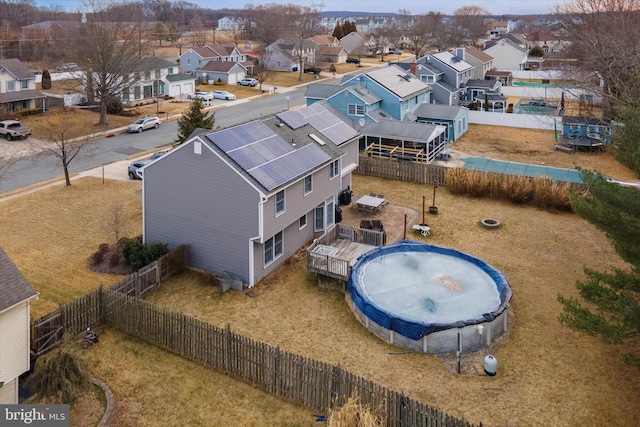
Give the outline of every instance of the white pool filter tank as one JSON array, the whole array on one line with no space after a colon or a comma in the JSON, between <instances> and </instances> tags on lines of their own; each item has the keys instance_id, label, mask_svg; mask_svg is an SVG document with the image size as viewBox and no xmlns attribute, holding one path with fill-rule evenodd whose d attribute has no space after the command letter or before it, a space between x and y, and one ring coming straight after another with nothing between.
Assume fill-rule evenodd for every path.
<instances>
[{"instance_id":1,"label":"white pool filter tank","mask_svg":"<svg viewBox=\"0 0 640 427\"><path fill-rule=\"evenodd\" d=\"M497 362L496 358L491 355L487 355L484 360L484 369L485 373L489 376L495 376L497 371Z\"/></svg>"}]
</instances>

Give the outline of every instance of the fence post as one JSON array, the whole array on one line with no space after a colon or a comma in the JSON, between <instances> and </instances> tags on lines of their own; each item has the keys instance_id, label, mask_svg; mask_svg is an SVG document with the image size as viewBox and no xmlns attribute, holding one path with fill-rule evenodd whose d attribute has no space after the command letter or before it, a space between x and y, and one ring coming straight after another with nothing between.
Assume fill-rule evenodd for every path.
<instances>
[{"instance_id":1,"label":"fence post","mask_svg":"<svg viewBox=\"0 0 640 427\"><path fill-rule=\"evenodd\" d=\"M135 291L134 295L138 297L141 295L140 292L140 276L137 271L134 273L133 274L133 279L135 283Z\"/></svg>"},{"instance_id":2,"label":"fence post","mask_svg":"<svg viewBox=\"0 0 640 427\"><path fill-rule=\"evenodd\" d=\"M333 376L333 381L332 388L330 405L331 405L329 409L333 409L340 406L340 392L341 372L341 368L339 363L334 369Z\"/></svg>"},{"instance_id":3,"label":"fence post","mask_svg":"<svg viewBox=\"0 0 640 427\"><path fill-rule=\"evenodd\" d=\"M225 327L224 334L224 368L226 373L229 373L230 369L231 353L231 336L230 325L228 322Z\"/></svg>"},{"instance_id":4,"label":"fence post","mask_svg":"<svg viewBox=\"0 0 640 427\"><path fill-rule=\"evenodd\" d=\"M281 396L281 391L282 393L281 386L282 383L281 378L282 374L281 373L281 351L278 344L275 350L274 361L274 378L275 392L276 396Z\"/></svg>"}]
</instances>

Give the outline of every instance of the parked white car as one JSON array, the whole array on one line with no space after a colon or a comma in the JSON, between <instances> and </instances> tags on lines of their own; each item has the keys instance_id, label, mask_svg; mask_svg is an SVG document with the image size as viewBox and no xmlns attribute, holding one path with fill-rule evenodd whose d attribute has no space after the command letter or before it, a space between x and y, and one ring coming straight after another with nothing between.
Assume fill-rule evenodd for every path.
<instances>
[{"instance_id":1,"label":"parked white car","mask_svg":"<svg viewBox=\"0 0 640 427\"><path fill-rule=\"evenodd\" d=\"M244 86L255 87L257 84L258 86L259 81L253 78L244 78L236 83L239 85Z\"/></svg>"},{"instance_id":2,"label":"parked white car","mask_svg":"<svg viewBox=\"0 0 640 427\"><path fill-rule=\"evenodd\" d=\"M189 100L199 98L205 101L209 101L214 99L214 96L212 92L207 92L201 91L203 92L198 92L191 94L190 93L187 97Z\"/></svg>"},{"instance_id":3,"label":"parked white car","mask_svg":"<svg viewBox=\"0 0 640 427\"><path fill-rule=\"evenodd\" d=\"M155 116L149 116L151 117L146 117L138 119L132 124L127 127L127 132L132 133L136 132L139 133L145 130L153 128L157 129L160 125L160 119Z\"/></svg>"},{"instance_id":4,"label":"parked white car","mask_svg":"<svg viewBox=\"0 0 640 427\"><path fill-rule=\"evenodd\" d=\"M236 99L236 95L224 90L217 90L212 92L215 99L234 100Z\"/></svg>"}]
</instances>

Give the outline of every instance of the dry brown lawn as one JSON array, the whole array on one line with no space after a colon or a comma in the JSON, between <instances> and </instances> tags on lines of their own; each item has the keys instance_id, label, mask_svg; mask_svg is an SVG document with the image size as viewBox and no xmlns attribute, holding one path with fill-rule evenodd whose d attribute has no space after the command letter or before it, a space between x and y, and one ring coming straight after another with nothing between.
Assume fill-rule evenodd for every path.
<instances>
[{"instance_id":1,"label":"dry brown lawn","mask_svg":"<svg viewBox=\"0 0 640 427\"><path fill-rule=\"evenodd\" d=\"M234 291L221 295L210 281L193 272L173 278L148 297L152 302L184 312L251 337L309 357L340 364L344 368L459 417L488 426L625 426L640 425L640 384L638 372L622 362L620 353L640 349L637 339L626 346L607 346L597 339L571 331L558 323L557 293L576 297L575 281L584 278L583 266L605 270L613 266L625 267L602 232L572 213L549 212L523 205L451 195L443 188L437 190L438 215L428 217L433 233L428 239L411 233L409 237L459 249L484 259L503 272L513 286L510 332L498 345L477 354L465 355L463 376L454 372L450 358L411 353L395 354L399 350L366 331L350 311L342 293L329 286L318 286L315 277L305 271L304 261L292 261L246 294ZM97 274L87 270L87 259L99 244L114 239L104 226L113 201L123 201L129 220L123 233L131 237L141 232L140 183L83 178L68 188L56 186L13 199L0 201L0 244L41 296L32 309L36 318L100 285L113 283L120 278ZM111 330L102 330L100 344L82 354L94 375L108 383L122 407L117 425L313 425L307 410L278 401L249 387ZM635 180L631 173L613 162L606 154L566 154L553 150L553 133L475 126L454 148L470 154L556 166L579 166L600 170L617 179ZM393 203L421 211L422 196L431 197L431 187L408 183L356 176L352 187L358 194L382 193ZM478 376L473 367L488 350L499 360L497 377ZM500 230L484 230L477 222L486 216L498 219L504 224Z\"/></svg>"}]
</instances>

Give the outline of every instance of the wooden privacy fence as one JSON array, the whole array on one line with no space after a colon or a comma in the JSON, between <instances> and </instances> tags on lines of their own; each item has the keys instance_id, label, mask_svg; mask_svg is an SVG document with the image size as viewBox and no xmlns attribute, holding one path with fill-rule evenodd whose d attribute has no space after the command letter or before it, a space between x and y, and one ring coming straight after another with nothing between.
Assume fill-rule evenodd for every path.
<instances>
[{"instance_id":1,"label":"wooden privacy fence","mask_svg":"<svg viewBox=\"0 0 640 427\"><path fill-rule=\"evenodd\" d=\"M372 176L389 179L426 184L431 184L435 183L440 186L445 186L445 173L447 168L442 166L412 162L371 157L365 157L361 156L359 159L359 164L354 173L361 175Z\"/></svg>"},{"instance_id":2,"label":"wooden privacy fence","mask_svg":"<svg viewBox=\"0 0 640 427\"><path fill-rule=\"evenodd\" d=\"M102 321L104 316L101 290L97 289L69 303L62 305L56 310L38 319L31 322L31 348L37 355L48 351L61 343L65 334L77 334L85 330L88 326ZM156 286L171 275L186 269L187 251L187 245L181 245L154 262L114 284L110 289L132 296L139 296Z\"/></svg>"},{"instance_id":3,"label":"wooden privacy fence","mask_svg":"<svg viewBox=\"0 0 640 427\"><path fill-rule=\"evenodd\" d=\"M360 403L381 411L389 426L444 427L475 427L471 423L451 416L405 395L386 388L334 365L297 355L232 332L228 328L221 328L181 313L173 312L153 305L140 299L107 289L101 289L105 323L126 333L185 358L202 364L254 385L266 392L324 414L345 404L350 397L357 397Z\"/></svg>"}]
</instances>

